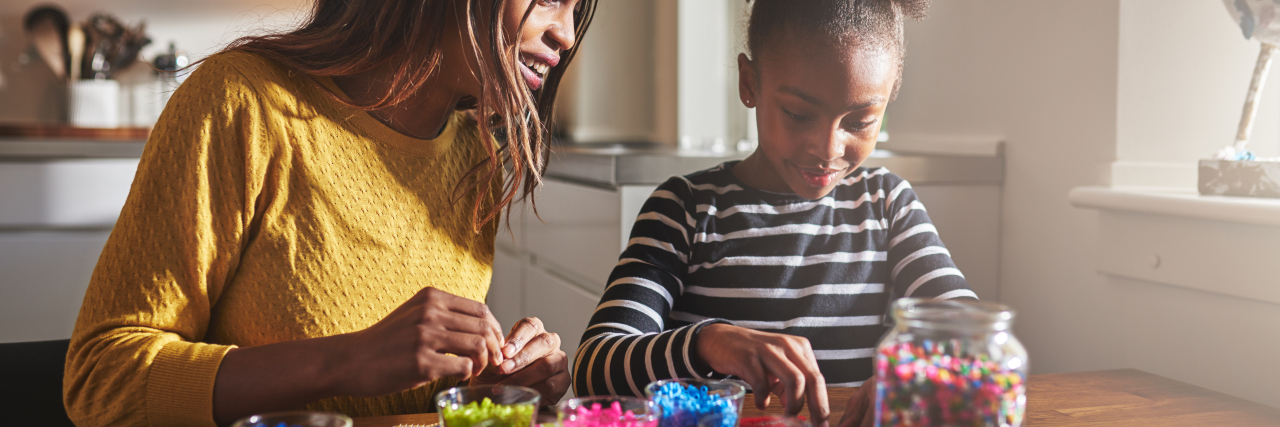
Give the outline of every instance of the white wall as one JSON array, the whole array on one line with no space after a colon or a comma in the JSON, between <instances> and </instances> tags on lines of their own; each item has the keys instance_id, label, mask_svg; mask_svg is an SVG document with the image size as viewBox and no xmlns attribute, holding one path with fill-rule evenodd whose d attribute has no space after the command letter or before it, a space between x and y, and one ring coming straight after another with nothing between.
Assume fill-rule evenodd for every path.
<instances>
[{"instance_id":1,"label":"white wall","mask_svg":"<svg viewBox=\"0 0 1280 427\"><path fill-rule=\"evenodd\" d=\"M1017 310L1016 332L1030 352L1033 374L1132 367L1279 407L1275 384L1280 384L1280 370L1274 363L1280 306L1155 284L1105 278L1096 272L1097 213L1069 206L1067 194L1074 186L1111 185L1110 169L1117 158L1157 161L1190 161L1231 139L1247 79L1199 89L1196 76L1229 79L1251 68L1255 51L1234 32L1219 1L1196 0L1085 0L1067 1L969 0L962 2L934 2L928 20L908 26L908 62L901 96L889 111L893 135L1002 136L1007 144L1000 275L1001 300ZM1148 49L1138 46L1158 31L1191 32L1171 39L1172 46ZM1277 120L1275 95L1270 91L1261 115ZM1275 125L1264 125L1256 135L1274 145ZM1245 58L1239 66L1207 62ZM1212 142L1199 141L1225 132ZM1157 76L1142 80L1140 72Z\"/></svg>"},{"instance_id":2,"label":"white wall","mask_svg":"<svg viewBox=\"0 0 1280 427\"><path fill-rule=\"evenodd\" d=\"M1196 0L1128 0L1121 2L1120 15L1117 157L1112 184L1119 186L1150 186L1162 184L1145 178L1153 177L1171 187L1195 187L1195 160L1209 157L1218 149L1234 141L1247 90L1260 48L1259 41L1245 41L1238 26L1230 19L1221 2ZM1253 131L1250 148L1261 156L1280 156L1280 67L1274 67L1269 76Z\"/></svg>"}]
</instances>

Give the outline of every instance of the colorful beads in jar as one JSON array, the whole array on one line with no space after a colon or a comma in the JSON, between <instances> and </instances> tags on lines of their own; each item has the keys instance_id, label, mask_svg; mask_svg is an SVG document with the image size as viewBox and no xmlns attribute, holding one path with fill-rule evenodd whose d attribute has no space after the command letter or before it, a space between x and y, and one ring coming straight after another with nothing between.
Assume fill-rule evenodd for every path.
<instances>
[{"instance_id":1,"label":"colorful beads in jar","mask_svg":"<svg viewBox=\"0 0 1280 427\"><path fill-rule=\"evenodd\" d=\"M876 354L876 415L879 426L986 426L1019 427L1024 417L1026 398L1027 353L1010 330L1013 313L1008 307L998 304L973 301L936 301L905 298L894 302L892 309L894 327L881 341Z\"/></svg>"},{"instance_id":2,"label":"colorful beads in jar","mask_svg":"<svg viewBox=\"0 0 1280 427\"><path fill-rule=\"evenodd\" d=\"M735 382L729 381L686 379L656 381L646 386L645 392L649 399L657 405L662 414L660 427L698 427L700 420L710 416L719 421L718 425L704 427L735 427L741 410L745 387Z\"/></svg>"},{"instance_id":3,"label":"colorful beads in jar","mask_svg":"<svg viewBox=\"0 0 1280 427\"><path fill-rule=\"evenodd\" d=\"M608 396L597 396L568 399L557 406L558 418L562 427L658 427L661 416L661 411L655 403L645 399L634 397Z\"/></svg>"},{"instance_id":4,"label":"colorful beads in jar","mask_svg":"<svg viewBox=\"0 0 1280 427\"><path fill-rule=\"evenodd\" d=\"M514 386L476 386L472 387L455 387L436 394L437 407L444 427L471 427L479 425L498 427L529 427L533 425L536 414L536 406L540 399L540 395L532 389Z\"/></svg>"}]
</instances>

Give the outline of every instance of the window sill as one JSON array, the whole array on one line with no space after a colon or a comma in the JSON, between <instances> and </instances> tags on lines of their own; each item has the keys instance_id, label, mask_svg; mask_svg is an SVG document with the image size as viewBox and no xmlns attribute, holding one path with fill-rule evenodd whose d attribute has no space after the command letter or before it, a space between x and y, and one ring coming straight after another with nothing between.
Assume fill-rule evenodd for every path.
<instances>
[{"instance_id":1,"label":"window sill","mask_svg":"<svg viewBox=\"0 0 1280 427\"><path fill-rule=\"evenodd\" d=\"M1218 196L1202 196L1192 191L1162 191L1099 187L1079 187L1072 190L1069 195L1071 203L1076 207L1112 211L1168 216L1199 220L1263 226L1280 227L1280 199L1250 198Z\"/></svg>"},{"instance_id":2,"label":"window sill","mask_svg":"<svg viewBox=\"0 0 1280 427\"><path fill-rule=\"evenodd\" d=\"M1201 196L1194 193L1091 187L1081 187L1071 191L1069 198L1075 207L1098 209L1098 232L1097 269L1106 275L1193 289L1280 304L1280 233L1280 200L1209 196Z\"/></svg>"}]
</instances>

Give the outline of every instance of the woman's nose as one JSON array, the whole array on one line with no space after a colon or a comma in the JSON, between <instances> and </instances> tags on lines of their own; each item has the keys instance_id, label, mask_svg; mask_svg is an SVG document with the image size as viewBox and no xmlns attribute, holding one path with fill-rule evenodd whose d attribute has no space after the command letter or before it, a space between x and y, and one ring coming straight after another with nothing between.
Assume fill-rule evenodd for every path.
<instances>
[{"instance_id":1,"label":"woman's nose","mask_svg":"<svg viewBox=\"0 0 1280 427\"><path fill-rule=\"evenodd\" d=\"M566 51L572 48L576 42L576 36L574 30L574 19L573 8L565 7L559 12L546 33L548 40L548 45L561 51Z\"/></svg>"}]
</instances>

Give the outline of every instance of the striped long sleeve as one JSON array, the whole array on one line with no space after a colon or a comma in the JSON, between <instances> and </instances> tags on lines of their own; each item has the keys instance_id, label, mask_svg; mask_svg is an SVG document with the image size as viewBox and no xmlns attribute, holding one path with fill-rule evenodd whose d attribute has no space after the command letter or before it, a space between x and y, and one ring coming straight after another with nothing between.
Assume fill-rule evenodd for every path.
<instances>
[{"instance_id":1,"label":"striped long sleeve","mask_svg":"<svg viewBox=\"0 0 1280 427\"><path fill-rule=\"evenodd\" d=\"M885 331L884 315L890 301L900 297L974 297L909 183L883 169L858 168L825 197L815 200L752 189L736 179L730 163L665 182L646 201L578 350L574 370L577 395L613 394L640 395L648 382L665 378L717 376L696 353L696 338L703 325L719 322L770 332L808 337L829 386L856 386L871 375L871 360L876 344Z\"/></svg>"}]
</instances>

